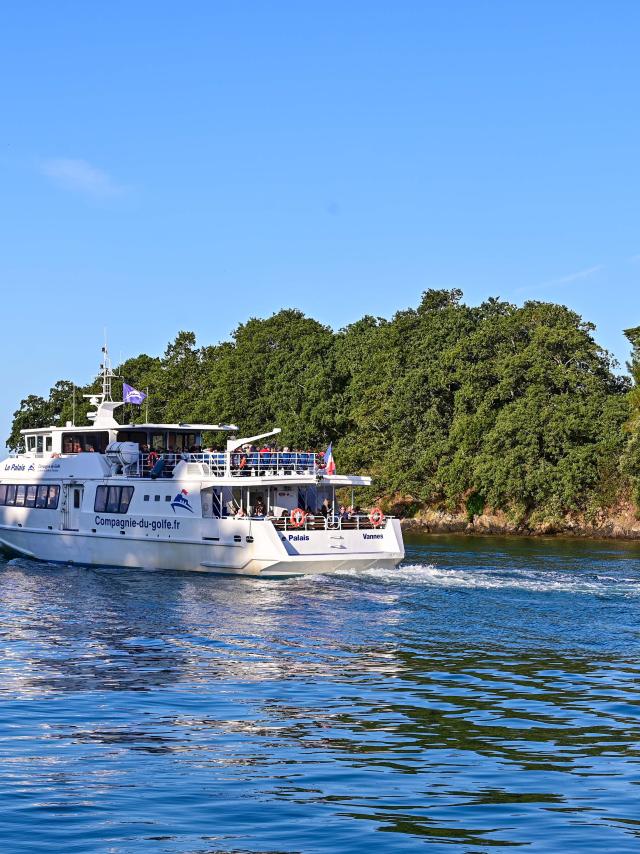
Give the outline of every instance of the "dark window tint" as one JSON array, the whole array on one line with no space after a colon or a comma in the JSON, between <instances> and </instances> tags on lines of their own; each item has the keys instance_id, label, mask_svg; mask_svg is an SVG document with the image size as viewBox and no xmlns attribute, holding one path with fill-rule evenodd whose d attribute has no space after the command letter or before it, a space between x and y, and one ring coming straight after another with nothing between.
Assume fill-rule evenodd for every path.
<instances>
[{"instance_id":1,"label":"dark window tint","mask_svg":"<svg viewBox=\"0 0 640 854\"><path fill-rule=\"evenodd\" d=\"M109 436L107 431L102 432L88 433L75 432L73 433L63 433L62 440L62 453L67 454L85 452L99 452L103 454L108 444Z\"/></svg>"},{"instance_id":2,"label":"dark window tint","mask_svg":"<svg viewBox=\"0 0 640 854\"><path fill-rule=\"evenodd\" d=\"M134 488L130 486L121 487L120 509L119 512L122 513L127 513L131 499L133 494Z\"/></svg>"},{"instance_id":3,"label":"dark window tint","mask_svg":"<svg viewBox=\"0 0 640 854\"><path fill-rule=\"evenodd\" d=\"M81 491L78 489L74 489L73 505L75 509L79 509L81 504Z\"/></svg>"},{"instance_id":4,"label":"dark window tint","mask_svg":"<svg viewBox=\"0 0 640 854\"><path fill-rule=\"evenodd\" d=\"M108 493L108 487L104 486L97 486L96 493L94 505L94 512L105 512Z\"/></svg>"},{"instance_id":5,"label":"dark window tint","mask_svg":"<svg viewBox=\"0 0 640 854\"><path fill-rule=\"evenodd\" d=\"M94 507L94 512L121 513L127 512L133 494L134 488L130 486L97 486Z\"/></svg>"},{"instance_id":6,"label":"dark window tint","mask_svg":"<svg viewBox=\"0 0 640 854\"><path fill-rule=\"evenodd\" d=\"M11 506L16 506L40 509L57 509L60 486L56 485L36 484L13 485L5 484L0 486L0 505Z\"/></svg>"},{"instance_id":7,"label":"dark window tint","mask_svg":"<svg viewBox=\"0 0 640 854\"><path fill-rule=\"evenodd\" d=\"M109 487L106 508L106 512L111 513L119 513L120 493L121 487Z\"/></svg>"}]
</instances>

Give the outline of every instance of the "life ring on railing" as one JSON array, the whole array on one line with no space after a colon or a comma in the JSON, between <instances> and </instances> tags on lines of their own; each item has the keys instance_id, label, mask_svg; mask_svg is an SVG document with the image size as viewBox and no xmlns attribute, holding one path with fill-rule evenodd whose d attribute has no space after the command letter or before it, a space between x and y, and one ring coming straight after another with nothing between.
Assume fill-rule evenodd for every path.
<instances>
[{"instance_id":1,"label":"life ring on railing","mask_svg":"<svg viewBox=\"0 0 640 854\"><path fill-rule=\"evenodd\" d=\"M157 452L153 451L150 451L148 455L148 464L150 468L153 468L158 461L159 457Z\"/></svg>"},{"instance_id":2,"label":"life ring on railing","mask_svg":"<svg viewBox=\"0 0 640 854\"><path fill-rule=\"evenodd\" d=\"M299 528L303 526L307 520L307 516L306 512L302 509L298 507L291 511L290 518L290 522L291 526L295 528Z\"/></svg>"},{"instance_id":3,"label":"life ring on railing","mask_svg":"<svg viewBox=\"0 0 640 854\"><path fill-rule=\"evenodd\" d=\"M371 524L374 528L380 527L384 521L384 515L382 511L379 507L375 507L369 514L369 520Z\"/></svg>"}]
</instances>

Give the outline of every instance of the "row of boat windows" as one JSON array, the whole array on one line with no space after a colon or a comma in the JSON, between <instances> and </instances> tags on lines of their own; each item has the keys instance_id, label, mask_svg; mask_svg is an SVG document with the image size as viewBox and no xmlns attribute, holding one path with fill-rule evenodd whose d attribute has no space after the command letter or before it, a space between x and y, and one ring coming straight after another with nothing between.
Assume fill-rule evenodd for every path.
<instances>
[{"instance_id":1,"label":"row of boat windows","mask_svg":"<svg viewBox=\"0 0 640 854\"><path fill-rule=\"evenodd\" d=\"M43 451L48 452L52 452L52 436L32 435L27 437L27 451L30 452L42 453Z\"/></svg>"},{"instance_id":2,"label":"row of boat windows","mask_svg":"<svg viewBox=\"0 0 640 854\"><path fill-rule=\"evenodd\" d=\"M94 511L104 513L116 513L123 514L127 513L135 487L129 486L97 486L94 505Z\"/></svg>"},{"instance_id":3,"label":"row of boat windows","mask_svg":"<svg viewBox=\"0 0 640 854\"><path fill-rule=\"evenodd\" d=\"M26 484L0 484L0 506L14 506L41 509L57 509L60 491L60 485Z\"/></svg>"}]
</instances>

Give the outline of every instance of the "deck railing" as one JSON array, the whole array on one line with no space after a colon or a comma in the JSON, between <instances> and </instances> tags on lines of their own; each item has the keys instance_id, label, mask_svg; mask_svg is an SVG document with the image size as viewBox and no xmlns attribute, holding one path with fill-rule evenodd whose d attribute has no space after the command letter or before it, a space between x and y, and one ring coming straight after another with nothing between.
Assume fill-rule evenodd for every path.
<instances>
[{"instance_id":1,"label":"deck railing","mask_svg":"<svg viewBox=\"0 0 640 854\"><path fill-rule=\"evenodd\" d=\"M310 452L239 452L230 454L223 452L198 452L166 453L152 452L140 453L138 461L127 468L127 474L131 476L146 477L171 478L176 465L181 462L201 464L204 468L204 473L210 476L221 477L229 474L235 477L305 474L317 474L324 471L323 456Z\"/></svg>"},{"instance_id":2,"label":"deck railing","mask_svg":"<svg viewBox=\"0 0 640 854\"><path fill-rule=\"evenodd\" d=\"M298 533L311 530L377 530L382 532L389 517L384 517L380 524L374 526L368 515L360 514L344 518L337 515L325 517L321 514L312 514L307 516L302 526L292 526L289 514L277 519L268 518L277 530L292 533Z\"/></svg>"}]
</instances>

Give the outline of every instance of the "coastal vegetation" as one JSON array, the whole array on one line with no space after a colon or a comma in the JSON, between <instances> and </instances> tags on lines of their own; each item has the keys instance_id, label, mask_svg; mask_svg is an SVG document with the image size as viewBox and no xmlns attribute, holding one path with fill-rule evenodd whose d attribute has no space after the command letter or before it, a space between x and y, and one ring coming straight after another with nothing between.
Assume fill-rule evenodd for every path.
<instances>
[{"instance_id":1,"label":"coastal vegetation","mask_svg":"<svg viewBox=\"0 0 640 854\"><path fill-rule=\"evenodd\" d=\"M502 512L516 523L534 524L578 513L589 520L632 497L640 507L640 327L625 331L632 346L629 377L617 374L615 360L595 342L593 325L565 306L532 300L519 307L494 297L476 307L464 304L460 290L428 290L417 307L400 311L390 320L369 315L337 332L294 309L284 309L266 319L253 318L239 325L227 342L198 346L194 333L181 331L160 358L142 354L119 365L118 374L137 389L149 389L148 418L154 422L234 422L246 436L280 425L282 445L323 449L332 441L338 470L371 473L375 479L375 496L406 516L429 508L461 513L472 519L489 509ZM29 394L15 414L8 446L18 448L21 428L70 421L75 401L77 422L85 416L88 404L81 396L99 388L98 381L81 389L68 380L59 380L46 398ZM145 420L147 407L127 406L126 420ZM121 391L114 381L114 397Z\"/></svg>"}]
</instances>

